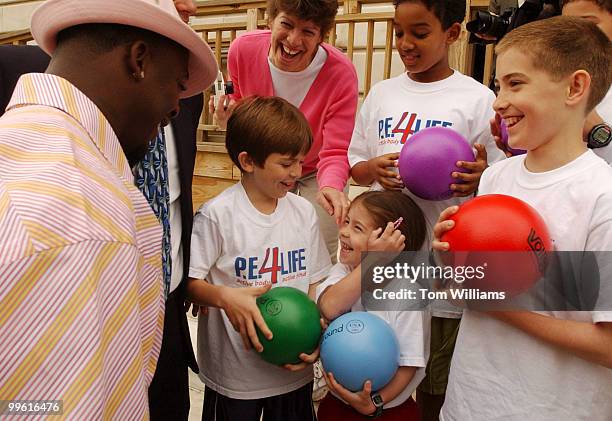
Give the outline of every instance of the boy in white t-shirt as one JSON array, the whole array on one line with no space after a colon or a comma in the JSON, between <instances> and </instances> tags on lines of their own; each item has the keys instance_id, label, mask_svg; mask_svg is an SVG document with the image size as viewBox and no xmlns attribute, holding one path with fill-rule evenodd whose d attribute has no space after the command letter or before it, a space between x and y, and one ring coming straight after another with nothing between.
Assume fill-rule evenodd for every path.
<instances>
[{"instance_id":1,"label":"boy in white t-shirt","mask_svg":"<svg viewBox=\"0 0 612 421\"><path fill-rule=\"evenodd\" d=\"M495 49L498 55L496 83L500 92L493 107L508 125L510 147L526 149L528 153L498 163L487 169L481 179L479 194L499 193L514 196L533 206L545 220L556 251L612 252L612 169L582 142L582 131L586 116L601 100L610 87L611 46L606 36L592 23L581 19L561 16L524 25L508 33ZM598 300L593 311L500 312L479 312L465 309L452 363L446 398L440 419L444 421L498 420L519 421L529 420L548 421L569 420L610 421L612 414L612 281L609 258L600 261L600 287ZM442 213L434 229L433 248L447 251L449 244L438 241L442 234L454 225L447 218L458 210L453 206Z\"/></svg>"},{"instance_id":2,"label":"boy in white t-shirt","mask_svg":"<svg viewBox=\"0 0 612 421\"><path fill-rule=\"evenodd\" d=\"M609 89L607 93L603 99L587 116L583 132L584 139L598 156L602 157L607 163L612 164L612 131L610 128L612 125L612 89ZM594 22L612 41L612 0L564 0L562 3L562 14L565 16L572 16L579 17ZM497 145L504 151L508 149L501 141L499 135L499 121L491 121L492 131L496 136ZM607 145L604 143L606 138L610 139Z\"/></svg>"},{"instance_id":3,"label":"boy in white t-shirt","mask_svg":"<svg viewBox=\"0 0 612 421\"><path fill-rule=\"evenodd\" d=\"M313 374L311 365L318 356L318 350L311 355L300 354L303 363L278 367L264 361L255 351L264 349L256 336L256 326L270 339L271 334L256 305L255 298L274 286L291 286L315 296L313 285L325 277L331 266L330 258L320 233L315 209L308 201L290 192L301 173L303 160L312 143L312 135L308 123L299 110L283 99L251 97L239 104L228 121L226 147L233 162L242 172L242 180L202 206L195 215L191 246L190 277L187 287L187 298L196 304L210 307L207 315L200 314L198 328L198 360L201 380L206 384L202 420L234 420L259 421L262 413L265 420L288 421L315 421L311 398Z\"/></svg>"},{"instance_id":4,"label":"boy in white t-shirt","mask_svg":"<svg viewBox=\"0 0 612 421\"><path fill-rule=\"evenodd\" d=\"M492 105L495 98L493 92L480 83L450 67L448 55L449 46L459 38L466 10L466 0L395 0L394 30L396 47L407 71L396 77L379 82L370 91L359 112L348 151L348 157L353 179L361 185L371 185L373 189L399 190L403 187L396 170L400 150L413 134L426 127L441 126L451 128L465 137L474 147L477 153L475 162L460 162L459 166L468 169L469 173L454 172L452 176L466 183L450 185L456 197L442 201L430 201L422 199L403 188L404 193L411 197L423 211L429 230L434 225L441 211L447 207L461 203L477 189L480 177L487 164L504 158L502 152L496 147L489 128L489 120L493 115ZM427 367L427 376L417 394L424 421L436 421L444 398L447 377L460 317L461 311L445 302L437 302L432 305L431 360L436 362ZM429 250L429 236L423 247Z\"/></svg>"},{"instance_id":5,"label":"boy in white t-shirt","mask_svg":"<svg viewBox=\"0 0 612 421\"><path fill-rule=\"evenodd\" d=\"M348 152L352 178L361 185L371 185L373 189L399 190L404 187L395 168L403 145L410 140L410 136L425 128L439 126L451 128L467 139L477 151L476 162L460 162L459 166L468 169L469 173L456 172L452 176L466 183L450 185L456 197L445 201L428 201L415 196L405 188L405 192L421 207L430 226L434 225L440 212L447 207L461 202L460 198L472 195L477 188L480 175L488 163L503 159L503 154L497 148L489 129L489 119L494 115L492 107L495 96L492 91L472 78L464 75L449 66L448 49L461 35L461 23L465 18L466 0L396 0L394 21L395 45L406 69L401 75L380 82L373 86L359 111Z\"/></svg>"}]
</instances>

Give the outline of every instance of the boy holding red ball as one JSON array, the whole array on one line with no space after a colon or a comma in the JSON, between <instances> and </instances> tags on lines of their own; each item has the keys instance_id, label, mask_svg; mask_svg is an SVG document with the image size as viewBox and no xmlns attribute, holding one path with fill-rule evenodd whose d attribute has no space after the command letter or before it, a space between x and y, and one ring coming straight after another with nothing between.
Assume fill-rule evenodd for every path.
<instances>
[{"instance_id":1,"label":"boy holding red ball","mask_svg":"<svg viewBox=\"0 0 612 421\"><path fill-rule=\"evenodd\" d=\"M537 210L545 221L557 251L611 251L612 244L612 169L582 142L582 131L587 114L600 102L610 87L611 47L608 38L592 23L577 18L556 17L523 25L506 35L496 48L498 96L493 107L508 125L510 147L527 149L527 154L513 157L495 164L484 172L480 182L479 195L498 193L519 198ZM480 312L465 310L452 363L446 398L440 417L441 421L468 420L609 420L612 413L612 310L610 264L600 262L600 293L594 311L501 312ZM459 209L455 206L443 211L434 229L433 248L440 251L452 249L454 245L439 241L443 233L453 228L454 223L447 219Z\"/></svg>"},{"instance_id":2,"label":"boy holding red ball","mask_svg":"<svg viewBox=\"0 0 612 421\"><path fill-rule=\"evenodd\" d=\"M492 107L495 95L484 85L452 68L449 62L449 48L460 38L466 13L466 0L393 0L395 8L393 23L395 35L395 47L407 71L395 77L379 82L370 90L357 116L348 152L348 159L351 166L351 176L360 185L370 185L372 190L400 190L411 198L424 212L428 229L433 227L440 212L448 206L461 203L477 189L480 177L487 164L504 158L497 148L489 131L489 118L493 116ZM411 142L412 136L429 127L445 127L453 130L465 138L477 153L472 161L459 161L457 166L467 172L452 171L453 184L449 186L455 197L441 201L424 200L405 188L397 173L398 161L403 145ZM461 310L440 299L432 305L431 354L426 377L419 387L417 397L424 421L438 420L438 414L443 401L450 363L461 314ZM424 171L422 178L429 181L431 176ZM425 241L424 251L429 248L429 241ZM437 147L432 141L431 150Z\"/></svg>"}]
</instances>

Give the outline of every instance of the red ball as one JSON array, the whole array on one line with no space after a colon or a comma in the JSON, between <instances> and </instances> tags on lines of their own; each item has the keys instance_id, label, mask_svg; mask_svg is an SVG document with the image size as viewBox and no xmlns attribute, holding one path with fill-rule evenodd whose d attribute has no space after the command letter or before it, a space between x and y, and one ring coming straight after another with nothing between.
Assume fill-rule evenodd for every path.
<instances>
[{"instance_id":1,"label":"red ball","mask_svg":"<svg viewBox=\"0 0 612 421\"><path fill-rule=\"evenodd\" d=\"M441 241L449 242L449 251L459 253L450 253L444 260L450 259L451 266L463 265L476 267L484 265L484 275L483 279L473 278L463 284L467 288L477 288L487 291L506 291L506 297L515 296L527 290L544 275L546 264L546 254L554 249L545 222L535 209L521 200L511 196L496 194L478 196L462 204L457 213L449 218L456 223L453 228L442 235Z\"/></svg>"}]
</instances>

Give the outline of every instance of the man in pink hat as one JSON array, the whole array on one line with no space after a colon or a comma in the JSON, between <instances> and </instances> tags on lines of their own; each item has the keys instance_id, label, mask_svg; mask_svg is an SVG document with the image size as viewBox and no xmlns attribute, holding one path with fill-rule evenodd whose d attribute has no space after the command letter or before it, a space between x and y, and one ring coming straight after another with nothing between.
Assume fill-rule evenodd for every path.
<instances>
[{"instance_id":1,"label":"man in pink hat","mask_svg":"<svg viewBox=\"0 0 612 421\"><path fill-rule=\"evenodd\" d=\"M148 417L147 388L155 371L162 335L164 297L160 253L161 229L147 201L135 187L130 167L143 156L159 125L166 125L178 112L178 100L200 92L213 82L218 70L213 55L203 39L182 22L171 0L48 0L33 15L31 29L38 44L53 57L46 74L23 75L0 123L0 164L5 169L0 177L0 304L0 354L0 395L4 401L33 400L57 401L50 405L29 405L29 413L59 414L72 419L142 419ZM7 406L3 415L15 410L15 405Z\"/></svg>"}]
</instances>

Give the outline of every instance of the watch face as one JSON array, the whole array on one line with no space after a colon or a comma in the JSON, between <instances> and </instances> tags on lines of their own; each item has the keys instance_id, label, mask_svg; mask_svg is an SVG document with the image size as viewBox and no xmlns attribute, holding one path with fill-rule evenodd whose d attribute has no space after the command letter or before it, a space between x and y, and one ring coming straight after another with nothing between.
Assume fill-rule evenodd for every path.
<instances>
[{"instance_id":1,"label":"watch face","mask_svg":"<svg viewBox=\"0 0 612 421\"><path fill-rule=\"evenodd\" d=\"M382 397L378 394L374 394L373 396L372 394L372 400L375 406L378 406L376 407L383 405L383 401Z\"/></svg>"},{"instance_id":2,"label":"watch face","mask_svg":"<svg viewBox=\"0 0 612 421\"><path fill-rule=\"evenodd\" d=\"M591 140L595 143L600 147L606 146L611 142L612 136L611 129L607 125L601 124L594 128L594 129L591 133Z\"/></svg>"}]
</instances>

